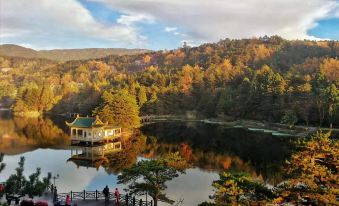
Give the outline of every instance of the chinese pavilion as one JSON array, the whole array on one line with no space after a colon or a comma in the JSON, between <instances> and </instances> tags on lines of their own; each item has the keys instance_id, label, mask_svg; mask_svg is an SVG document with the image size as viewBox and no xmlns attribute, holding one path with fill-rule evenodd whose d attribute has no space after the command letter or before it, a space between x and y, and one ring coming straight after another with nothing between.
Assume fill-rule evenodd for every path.
<instances>
[{"instance_id":1,"label":"chinese pavilion","mask_svg":"<svg viewBox=\"0 0 339 206\"><path fill-rule=\"evenodd\" d=\"M121 127L114 126L110 125L106 122L101 121L99 117L98 116L94 117L81 117L78 114L75 119L72 123L66 122L67 126L69 126L70 130L70 134L72 143L81 143L81 142L94 144L95 143L102 143L116 140L120 138L121 134Z\"/></svg>"}]
</instances>

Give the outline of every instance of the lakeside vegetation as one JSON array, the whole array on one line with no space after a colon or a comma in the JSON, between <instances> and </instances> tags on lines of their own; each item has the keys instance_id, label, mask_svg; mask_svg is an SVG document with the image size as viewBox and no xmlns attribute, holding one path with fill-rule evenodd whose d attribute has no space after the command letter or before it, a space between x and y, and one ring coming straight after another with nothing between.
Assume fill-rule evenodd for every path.
<instances>
[{"instance_id":1,"label":"lakeside vegetation","mask_svg":"<svg viewBox=\"0 0 339 206\"><path fill-rule=\"evenodd\" d=\"M202 117L213 118L217 117L229 120L244 118L274 122L283 122L290 125L299 124L325 125L327 126L338 125L338 111L339 94L338 90L339 68L339 43L335 41L288 41L275 36L256 39L233 40L225 39L217 43L205 44L198 47L186 47L166 52L162 51L143 54L124 56L110 56L100 59L84 61L71 61L62 63L41 59L28 59L12 57L0 57L0 68L11 68L1 72L0 99L14 99L13 111L17 114L26 115L33 115L47 113L60 114L70 112L76 112L84 115L98 113L100 108L107 108L107 92L111 91L122 92L128 92L130 103L139 110L140 115L186 114ZM133 120L124 124L133 127L138 127L137 122ZM113 102L121 100L114 98ZM106 111L109 116L111 111Z\"/></svg>"},{"instance_id":2,"label":"lakeside vegetation","mask_svg":"<svg viewBox=\"0 0 339 206\"><path fill-rule=\"evenodd\" d=\"M271 186L258 179L255 179L247 174L241 173L232 173L226 172L220 173L220 179L213 182L212 184L216 191L212 198L214 199L215 203L202 203L201 206L235 205L243 204L256 203L262 205L270 203L277 204L291 203L298 204L303 202L313 205L337 205L337 198L339 194L338 185L339 176L337 167L339 163L338 157L339 155L339 144L338 140L330 140L330 133L324 133L319 131L311 137L313 138L300 142L298 145L299 149L287 160L284 166L284 173L285 179L281 183Z\"/></svg>"}]
</instances>

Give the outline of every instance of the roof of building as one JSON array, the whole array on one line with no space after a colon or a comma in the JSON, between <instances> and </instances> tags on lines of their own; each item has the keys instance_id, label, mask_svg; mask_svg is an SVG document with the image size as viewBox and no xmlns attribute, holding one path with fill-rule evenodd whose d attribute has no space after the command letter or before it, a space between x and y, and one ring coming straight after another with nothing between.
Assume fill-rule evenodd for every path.
<instances>
[{"instance_id":1,"label":"roof of building","mask_svg":"<svg viewBox=\"0 0 339 206\"><path fill-rule=\"evenodd\" d=\"M88 128L102 126L106 126L109 124L107 123L102 122L98 116L94 117L80 117L78 114L76 118L73 122L70 123L68 122L65 123L70 127Z\"/></svg>"},{"instance_id":2,"label":"roof of building","mask_svg":"<svg viewBox=\"0 0 339 206\"><path fill-rule=\"evenodd\" d=\"M122 128L120 126L108 125L103 127L105 128L103 129L117 129Z\"/></svg>"}]
</instances>

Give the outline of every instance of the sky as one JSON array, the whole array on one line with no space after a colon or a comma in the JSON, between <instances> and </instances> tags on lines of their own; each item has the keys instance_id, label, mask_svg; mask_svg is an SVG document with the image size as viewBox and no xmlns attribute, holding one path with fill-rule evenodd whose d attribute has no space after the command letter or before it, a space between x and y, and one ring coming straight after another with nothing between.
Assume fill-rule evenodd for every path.
<instances>
[{"instance_id":1,"label":"sky","mask_svg":"<svg viewBox=\"0 0 339 206\"><path fill-rule=\"evenodd\" d=\"M216 42L221 39L228 38L233 39L250 38L264 36L278 35L288 39L303 39L320 40L324 39L339 40L339 0L28 0L0 0L0 44L16 44L34 49L79 48L145 48L154 50L173 49L180 47L185 42L192 46L208 42Z\"/></svg>"}]
</instances>

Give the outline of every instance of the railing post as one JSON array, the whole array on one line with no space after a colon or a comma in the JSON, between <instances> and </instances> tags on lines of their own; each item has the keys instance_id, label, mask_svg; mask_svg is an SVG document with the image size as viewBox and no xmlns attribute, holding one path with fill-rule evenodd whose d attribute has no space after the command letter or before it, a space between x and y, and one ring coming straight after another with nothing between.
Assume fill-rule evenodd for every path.
<instances>
[{"instance_id":1,"label":"railing post","mask_svg":"<svg viewBox=\"0 0 339 206\"><path fill-rule=\"evenodd\" d=\"M133 206L135 206L136 200L134 195L133 200Z\"/></svg>"},{"instance_id":2,"label":"railing post","mask_svg":"<svg viewBox=\"0 0 339 206\"><path fill-rule=\"evenodd\" d=\"M140 199L139 202L139 206L142 206L142 199Z\"/></svg>"},{"instance_id":3,"label":"railing post","mask_svg":"<svg viewBox=\"0 0 339 206\"><path fill-rule=\"evenodd\" d=\"M70 196L72 202L73 198L73 194L72 190L70 194L71 198Z\"/></svg>"},{"instance_id":4,"label":"railing post","mask_svg":"<svg viewBox=\"0 0 339 206\"><path fill-rule=\"evenodd\" d=\"M85 198L86 193L85 190L83 190L83 198L85 201L86 197Z\"/></svg>"},{"instance_id":5,"label":"railing post","mask_svg":"<svg viewBox=\"0 0 339 206\"><path fill-rule=\"evenodd\" d=\"M96 189L95 196L96 201L98 198L98 191Z\"/></svg>"},{"instance_id":6,"label":"railing post","mask_svg":"<svg viewBox=\"0 0 339 206\"><path fill-rule=\"evenodd\" d=\"M153 206L153 200L150 201L151 206Z\"/></svg>"}]
</instances>

